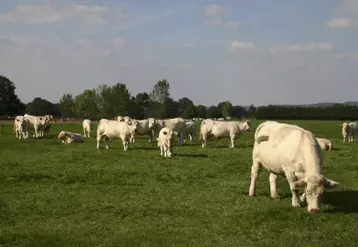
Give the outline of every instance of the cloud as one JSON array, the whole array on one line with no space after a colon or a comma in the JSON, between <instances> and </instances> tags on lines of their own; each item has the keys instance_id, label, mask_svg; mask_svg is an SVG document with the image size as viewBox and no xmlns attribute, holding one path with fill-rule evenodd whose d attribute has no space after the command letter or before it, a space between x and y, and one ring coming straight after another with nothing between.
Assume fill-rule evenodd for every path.
<instances>
[{"instance_id":1,"label":"cloud","mask_svg":"<svg viewBox=\"0 0 358 247\"><path fill-rule=\"evenodd\" d=\"M205 7L205 15L208 16L218 16L222 15L227 12L223 9L224 8L218 5L212 4Z\"/></svg>"},{"instance_id":2,"label":"cloud","mask_svg":"<svg viewBox=\"0 0 358 247\"><path fill-rule=\"evenodd\" d=\"M210 18L205 18L204 21L205 24L211 26L222 27L226 27L234 29L240 28L238 27L242 24L240 22L236 21L226 21L220 18L214 18L208 19Z\"/></svg>"},{"instance_id":3,"label":"cloud","mask_svg":"<svg viewBox=\"0 0 358 247\"><path fill-rule=\"evenodd\" d=\"M304 52L323 51L330 51L334 49L334 45L330 43L306 43L304 44L295 44L289 45L285 44L281 44L271 48L268 50L272 53L285 52Z\"/></svg>"},{"instance_id":4,"label":"cloud","mask_svg":"<svg viewBox=\"0 0 358 247\"><path fill-rule=\"evenodd\" d=\"M14 23L19 24L40 25L56 23L67 21L78 21L88 25L104 25L111 18L123 19L126 16L122 7L110 8L105 6L93 5L89 6L85 5L75 4L63 9L53 7L49 5L27 5L23 4L17 6L13 9L7 12L0 13L0 24L9 24Z\"/></svg>"},{"instance_id":5,"label":"cloud","mask_svg":"<svg viewBox=\"0 0 358 247\"><path fill-rule=\"evenodd\" d=\"M349 58L358 59L358 53L337 53L339 54L334 54L333 57L336 58L340 59L341 58Z\"/></svg>"},{"instance_id":6,"label":"cloud","mask_svg":"<svg viewBox=\"0 0 358 247\"><path fill-rule=\"evenodd\" d=\"M239 21L232 20L228 19L228 16L230 16L229 11L222 7L218 5L212 5L209 5L204 8L205 15L204 22L205 25L216 27L225 27L237 30L241 24Z\"/></svg>"},{"instance_id":7,"label":"cloud","mask_svg":"<svg viewBox=\"0 0 358 247\"><path fill-rule=\"evenodd\" d=\"M326 26L333 29L344 28L348 28L353 26L353 22L347 18L335 18L337 19L332 19L326 22Z\"/></svg>"},{"instance_id":8,"label":"cloud","mask_svg":"<svg viewBox=\"0 0 358 247\"><path fill-rule=\"evenodd\" d=\"M343 0L338 7L334 12L335 17L330 19L331 20L326 21L326 25L328 28L337 29L344 29L356 27L358 26L358 1L356 0Z\"/></svg>"},{"instance_id":9,"label":"cloud","mask_svg":"<svg viewBox=\"0 0 358 247\"><path fill-rule=\"evenodd\" d=\"M240 51L244 50L247 51L251 51L256 49L256 45L250 42L246 42L232 41L229 47L229 51Z\"/></svg>"}]
</instances>

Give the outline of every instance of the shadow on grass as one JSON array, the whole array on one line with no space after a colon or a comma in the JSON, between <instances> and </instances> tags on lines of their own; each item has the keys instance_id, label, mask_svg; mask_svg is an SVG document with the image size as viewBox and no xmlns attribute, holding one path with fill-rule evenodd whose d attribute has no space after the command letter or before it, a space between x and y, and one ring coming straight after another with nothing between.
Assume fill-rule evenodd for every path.
<instances>
[{"instance_id":1,"label":"shadow on grass","mask_svg":"<svg viewBox=\"0 0 358 247\"><path fill-rule=\"evenodd\" d=\"M146 150L159 150L159 147L155 146L157 147L133 147L133 149Z\"/></svg>"},{"instance_id":2,"label":"shadow on grass","mask_svg":"<svg viewBox=\"0 0 358 247\"><path fill-rule=\"evenodd\" d=\"M205 154L174 154L173 156L183 157L187 157L200 158L206 158L209 156Z\"/></svg>"},{"instance_id":3,"label":"shadow on grass","mask_svg":"<svg viewBox=\"0 0 358 247\"><path fill-rule=\"evenodd\" d=\"M346 214L353 213L358 213L358 191L352 190L343 190L345 191L326 192L324 193L323 202L324 204L328 204L333 206L336 208L332 209L330 209L327 211L333 213L337 212L348 213Z\"/></svg>"}]
</instances>

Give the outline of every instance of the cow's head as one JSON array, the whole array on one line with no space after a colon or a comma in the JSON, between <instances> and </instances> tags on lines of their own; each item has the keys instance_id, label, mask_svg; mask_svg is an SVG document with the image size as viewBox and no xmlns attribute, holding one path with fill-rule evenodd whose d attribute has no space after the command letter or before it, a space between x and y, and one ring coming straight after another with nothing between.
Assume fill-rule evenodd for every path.
<instances>
[{"instance_id":1,"label":"cow's head","mask_svg":"<svg viewBox=\"0 0 358 247\"><path fill-rule=\"evenodd\" d=\"M321 175L313 175L301 179L295 182L293 185L296 190L300 189L304 189L305 197L306 197L307 207L308 212L315 213L319 211L320 209L322 199L322 195L324 191L324 190L329 191L335 190L339 188L339 183L335 181L328 179Z\"/></svg>"},{"instance_id":2,"label":"cow's head","mask_svg":"<svg viewBox=\"0 0 358 247\"><path fill-rule=\"evenodd\" d=\"M148 125L149 129L153 130L155 127L157 123L157 120L154 118L149 118L148 121Z\"/></svg>"},{"instance_id":3,"label":"cow's head","mask_svg":"<svg viewBox=\"0 0 358 247\"><path fill-rule=\"evenodd\" d=\"M139 123L136 119L135 121L131 121L130 123L126 123L131 126L131 128L135 133L138 129L139 127Z\"/></svg>"},{"instance_id":4,"label":"cow's head","mask_svg":"<svg viewBox=\"0 0 358 247\"><path fill-rule=\"evenodd\" d=\"M243 122L243 127L242 131L255 131L255 129L252 125L251 121L249 120L247 120Z\"/></svg>"},{"instance_id":5,"label":"cow's head","mask_svg":"<svg viewBox=\"0 0 358 247\"><path fill-rule=\"evenodd\" d=\"M67 135L66 131L64 131L62 130L59 134L57 138L63 140L65 139Z\"/></svg>"},{"instance_id":6,"label":"cow's head","mask_svg":"<svg viewBox=\"0 0 358 247\"><path fill-rule=\"evenodd\" d=\"M346 122L345 122L340 126L342 126L342 130L345 134L346 133L349 131L349 124Z\"/></svg>"}]
</instances>

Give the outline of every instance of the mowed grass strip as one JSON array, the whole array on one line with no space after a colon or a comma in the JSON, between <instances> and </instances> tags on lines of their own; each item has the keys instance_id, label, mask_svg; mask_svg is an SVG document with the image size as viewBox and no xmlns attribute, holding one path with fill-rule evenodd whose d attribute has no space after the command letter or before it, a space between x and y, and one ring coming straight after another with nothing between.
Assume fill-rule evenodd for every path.
<instances>
[{"instance_id":1,"label":"mowed grass strip","mask_svg":"<svg viewBox=\"0 0 358 247\"><path fill-rule=\"evenodd\" d=\"M243 133L237 140L235 149L229 149L229 139L211 141L205 150L200 147L197 134L195 143L175 147L176 157L162 158L156 143L148 143L148 137L138 137L136 143L130 145L128 152L124 152L121 141L109 141L109 151L101 144L101 150L96 150L95 136L88 139L82 144L61 145L56 137L61 129L82 133L81 124L55 124L51 130L52 138L17 140L12 134L12 125L2 124L0 140L0 246L7 246L289 246L356 246L358 242L358 182L357 143L342 143L340 122L286 121L297 124L322 137L332 140L334 149L330 152L324 151L324 175L341 183L343 191L325 193L323 211L315 215L308 214L305 208L292 208L290 191L286 179L281 176L278 181L278 192L282 199L274 200L269 198L268 172L262 169L257 186L258 197L248 197L253 139L253 132ZM254 121L255 128L260 122Z\"/></svg>"}]
</instances>

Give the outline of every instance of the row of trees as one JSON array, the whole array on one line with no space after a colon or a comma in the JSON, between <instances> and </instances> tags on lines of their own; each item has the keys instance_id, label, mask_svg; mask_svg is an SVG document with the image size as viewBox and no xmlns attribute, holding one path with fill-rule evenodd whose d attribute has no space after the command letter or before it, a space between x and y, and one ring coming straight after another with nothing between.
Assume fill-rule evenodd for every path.
<instances>
[{"instance_id":1,"label":"row of trees","mask_svg":"<svg viewBox=\"0 0 358 247\"><path fill-rule=\"evenodd\" d=\"M125 84L119 83L112 85L103 84L94 89L87 89L83 93L74 96L70 93L64 94L58 103L53 103L39 97L37 97L31 102L27 104L22 103L14 92L16 88L14 83L4 76L0 76L0 116L12 116L26 113L34 115L38 115L51 114L57 117L70 118L88 118L93 119L108 118L112 118L119 115L127 115L139 119L150 117L167 118L180 116L186 118L191 118L198 117L202 118L241 117L263 119L304 119L333 120L358 119L358 106L340 105L339 104L329 107L288 107L271 105L255 108L252 104L248 109L241 106L234 106L228 101L222 102L215 106L207 107L203 105L196 105L189 98L184 97L176 101L170 96L170 83L166 80L160 80L154 86L151 92L143 92L139 93L135 96L131 95Z\"/></svg>"}]
</instances>

